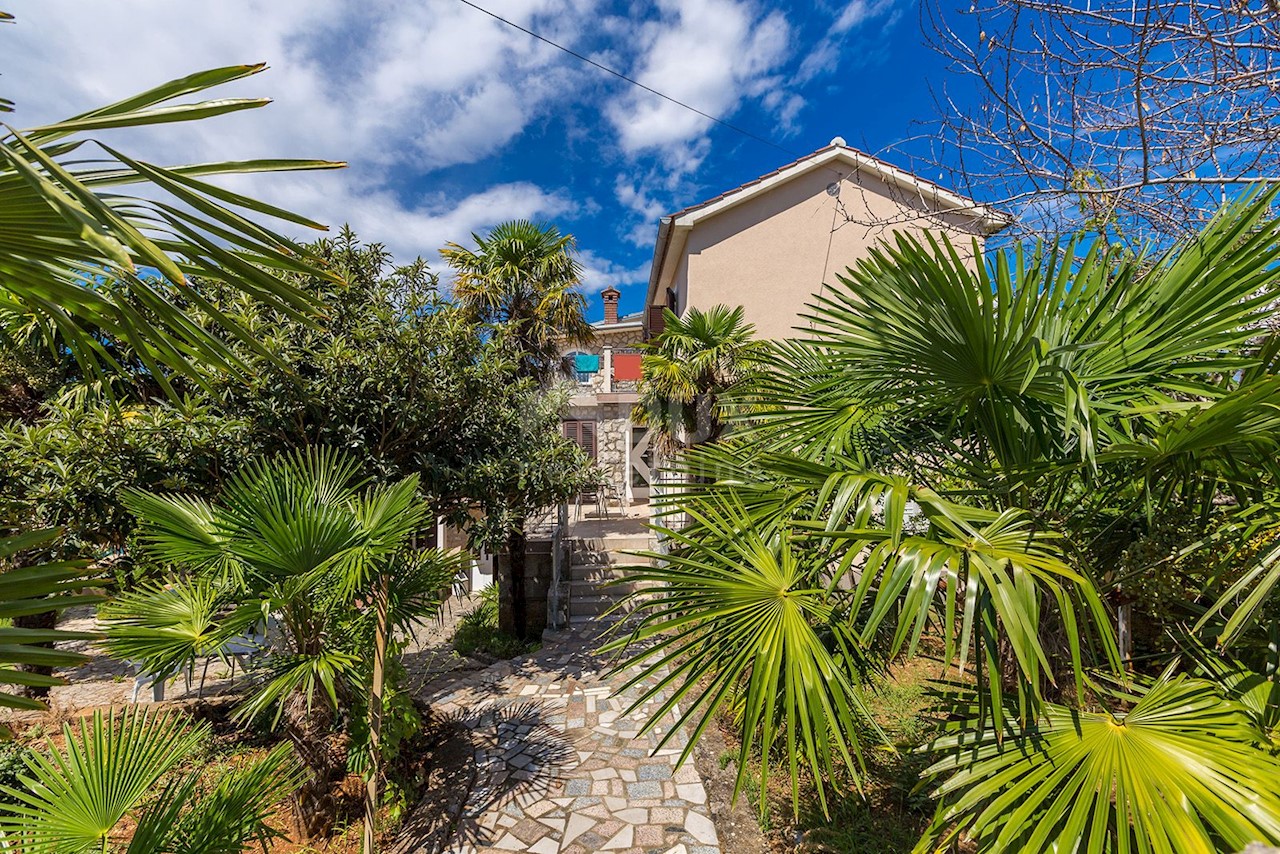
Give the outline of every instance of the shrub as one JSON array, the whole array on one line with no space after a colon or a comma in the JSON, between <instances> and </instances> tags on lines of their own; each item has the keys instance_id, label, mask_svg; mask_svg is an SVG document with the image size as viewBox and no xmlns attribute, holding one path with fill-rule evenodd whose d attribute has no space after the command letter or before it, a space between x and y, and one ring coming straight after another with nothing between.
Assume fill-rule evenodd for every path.
<instances>
[{"instance_id":1,"label":"shrub","mask_svg":"<svg viewBox=\"0 0 1280 854\"><path fill-rule=\"evenodd\" d=\"M540 643L523 641L511 635L498 631L498 589L495 584L481 590L479 604L461 618L452 638L453 647L460 654L471 657L496 660L512 658L535 651L540 647Z\"/></svg>"}]
</instances>

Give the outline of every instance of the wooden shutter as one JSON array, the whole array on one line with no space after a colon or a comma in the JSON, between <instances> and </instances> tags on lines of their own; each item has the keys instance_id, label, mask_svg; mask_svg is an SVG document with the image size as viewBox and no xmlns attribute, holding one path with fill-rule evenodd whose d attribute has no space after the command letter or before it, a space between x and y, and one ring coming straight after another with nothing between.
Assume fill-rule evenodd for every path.
<instances>
[{"instance_id":1,"label":"wooden shutter","mask_svg":"<svg viewBox=\"0 0 1280 854\"><path fill-rule=\"evenodd\" d=\"M563 423L564 436L574 442L592 459L596 459L596 423L591 420L568 420Z\"/></svg>"},{"instance_id":2,"label":"wooden shutter","mask_svg":"<svg viewBox=\"0 0 1280 854\"><path fill-rule=\"evenodd\" d=\"M663 314L664 306L650 306L648 310L649 314L647 332L649 336L654 336L663 332L665 327L665 322Z\"/></svg>"}]
</instances>

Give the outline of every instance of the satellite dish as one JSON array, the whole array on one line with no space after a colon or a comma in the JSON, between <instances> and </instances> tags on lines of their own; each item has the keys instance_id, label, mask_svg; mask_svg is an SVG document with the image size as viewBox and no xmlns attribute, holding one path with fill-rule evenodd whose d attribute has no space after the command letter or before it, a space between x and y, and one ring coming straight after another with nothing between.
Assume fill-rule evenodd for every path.
<instances>
[{"instance_id":1,"label":"satellite dish","mask_svg":"<svg viewBox=\"0 0 1280 854\"><path fill-rule=\"evenodd\" d=\"M833 146L847 147L846 140L840 136L836 136L831 140L830 145Z\"/></svg>"}]
</instances>

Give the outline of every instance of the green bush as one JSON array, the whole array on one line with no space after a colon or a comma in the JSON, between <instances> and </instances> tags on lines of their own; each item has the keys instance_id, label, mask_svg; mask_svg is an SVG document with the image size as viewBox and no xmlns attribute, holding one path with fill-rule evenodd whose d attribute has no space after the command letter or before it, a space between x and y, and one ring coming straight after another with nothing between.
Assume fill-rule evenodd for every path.
<instances>
[{"instance_id":1,"label":"green bush","mask_svg":"<svg viewBox=\"0 0 1280 854\"><path fill-rule=\"evenodd\" d=\"M18 740L11 739L0 741L0 802L16 802L16 799L7 793L6 789L22 789L18 776L26 771L25 757L30 753L30 749Z\"/></svg>"},{"instance_id":2,"label":"green bush","mask_svg":"<svg viewBox=\"0 0 1280 854\"><path fill-rule=\"evenodd\" d=\"M459 654L475 658L508 659L535 651L540 647L540 643L522 641L518 638L498 630L498 589L495 584L481 590L479 604L461 618L452 638L453 647Z\"/></svg>"}]
</instances>

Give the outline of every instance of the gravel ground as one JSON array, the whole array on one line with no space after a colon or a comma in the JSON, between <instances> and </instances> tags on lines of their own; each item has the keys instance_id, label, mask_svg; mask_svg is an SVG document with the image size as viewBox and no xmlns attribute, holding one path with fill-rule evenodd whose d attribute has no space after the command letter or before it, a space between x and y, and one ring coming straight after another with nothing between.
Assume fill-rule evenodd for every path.
<instances>
[{"instance_id":1,"label":"gravel ground","mask_svg":"<svg viewBox=\"0 0 1280 854\"><path fill-rule=\"evenodd\" d=\"M733 797L736 764L721 768L720 757L727 749L728 745L718 726L713 724L705 729L698 742L691 760L701 775L708 795L710 809L719 835L722 854L766 854L773 849L761 829L758 818L749 798L744 794L734 804Z\"/></svg>"}]
</instances>

